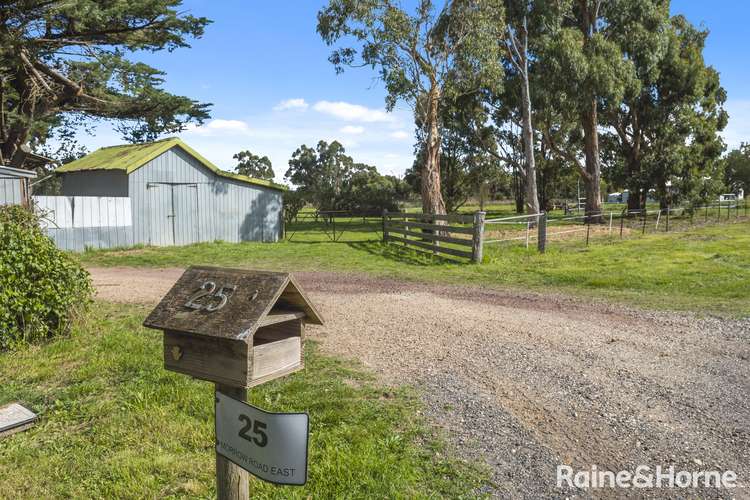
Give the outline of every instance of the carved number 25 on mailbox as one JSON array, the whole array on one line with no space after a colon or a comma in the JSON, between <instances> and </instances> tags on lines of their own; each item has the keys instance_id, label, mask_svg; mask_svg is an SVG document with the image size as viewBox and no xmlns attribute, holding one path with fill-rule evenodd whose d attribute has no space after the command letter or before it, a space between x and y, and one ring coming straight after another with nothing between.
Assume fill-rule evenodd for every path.
<instances>
[{"instance_id":1,"label":"carved number 25 on mailbox","mask_svg":"<svg viewBox=\"0 0 750 500\"><path fill-rule=\"evenodd\" d=\"M204 309L208 312L214 312L223 308L227 304L229 297L237 290L237 285L224 285L219 287L218 292L216 283L212 281L206 281L201 286L198 291L191 296L185 304L186 307L196 310ZM201 303L200 300L208 295L209 302ZM211 298L220 300L215 304L210 301ZM256 294L257 297L257 289Z\"/></svg>"}]
</instances>

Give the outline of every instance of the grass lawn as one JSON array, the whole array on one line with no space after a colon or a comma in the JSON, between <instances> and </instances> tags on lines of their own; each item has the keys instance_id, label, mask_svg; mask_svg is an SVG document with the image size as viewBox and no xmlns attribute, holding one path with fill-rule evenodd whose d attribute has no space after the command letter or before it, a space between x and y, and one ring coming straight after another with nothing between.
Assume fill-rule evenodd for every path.
<instances>
[{"instance_id":1,"label":"grass lawn","mask_svg":"<svg viewBox=\"0 0 750 500\"><path fill-rule=\"evenodd\" d=\"M651 308L739 316L750 315L750 223L746 222L699 227L682 232L652 234L629 240L596 239L588 248L581 242L550 241L546 254L540 255L533 249L527 250L521 245L485 247L485 262L481 265L449 262L393 244L383 245L372 229L360 224L349 227L335 244L321 231L301 231L292 240L279 243L207 243L182 247L144 248L87 252L81 255L83 263L90 266L145 266L162 267L198 264L288 270L352 271L393 278L551 291L612 300Z\"/></svg>"},{"instance_id":2,"label":"grass lawn","mask_svg":"<svg viewBox=\"0 0 750 500\"><path fill-rule=\"evenodd\" d=\"M71 336L20 351L0 353L0 405L17 400L39 413L42 418L33 429L0 440L0 498L112 498L215 497L214 472L213 385L163 370L161 333L140 327L147 308L97 303L89 318ZM476 468L445 458L442 446L418 414L419 402L409 389L383 389L375 384L372 377L347 364L320 354L314 344L307 344L306 370L251 390L251 402L270 411L309 411L311 424L308 485L301 487L280 487L252 479L252 498L413 498L470 496L482 483L482 474Z\"/></svg>"}]
</instances>

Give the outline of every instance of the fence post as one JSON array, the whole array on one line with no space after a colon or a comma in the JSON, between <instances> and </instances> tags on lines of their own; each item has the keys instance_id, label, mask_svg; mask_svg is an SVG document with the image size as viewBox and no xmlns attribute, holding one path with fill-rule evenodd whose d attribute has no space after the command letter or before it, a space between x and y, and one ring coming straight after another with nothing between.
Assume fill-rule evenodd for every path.
<instances>
[{"instance_id":1,"label":"fence post","mask_svg":"<svg viewBox=\"0 0 750 500\"><path fill-rule=\"evenodd\" d=\"M387 223L388 211L387 209L383 209L382 214L382 223L383 241L385 244L388 240L388 228Z\"/></svg>"},{"instance_id":2,"label":"fence post","mask_svg":"<svg viewBox=\"0 0 750 500\"><path fill-rule=\"evenodd\" d=\"M623 230L625 215L625 211L628 209L624 209L622 213L621 214L620 234L620 239L624 238L623 237Z\"/></svg>"},{"instance_id":3,"label":"fence post","mask_svg":"<svg viewBox=\"0 0 750 500\"><path fill-rule=\"evenodd\" d=\"M612 229L613 217L613 213L614 212L610 211L609 225L609 229L608 233L611 238Z\"/></svg>"},{"instance_id":4,"label":"fence post","mask_svg":"<svg viewBox=\"0 0 750 500\"><path fill-rule=\"evenodd\" d=\"M525 244L525 248L528 249L529 243L530 222L530 219L527 219L526 236Z\"/></svg>"},{"instance_id":5,"label":"fence post","mask_svg":"<svg viewBox=\"0 0 750 500\"><path fill-rule=\"evenodd\" d=\"M647 209L644 208L643 213L643 221L642 234L645 234L646 226L647 213Z\"/></svg>"},{"instance_id":6,"label":"fence post","mask_svg":"<svg viewBox=\"0 0 750 500\"><path fill-rule=\"evenodd\" d=\"M670 210L669 205L666 210L667 210L666 215L666 219L665 232L669 232L670 213Z\"/></svg>"},{"instance_id":7,"label":"fence post","mask_svg":"<svg viewBox=\"0 0 750 500\"><path fill-rule=\"evenodd\" d=\"M588 215L586 218L586 223L587 227L586 232L586 244L587 248L589 246L590 230L590 218Z\"/></svg>"},{"instance_id":8,"label":"fence post","mask_svg":"<svg viewBox=\"0 0 750 500\"><path fill-rule=\"evenodd\" d=\"M474 215L474 222L472 244L472 263L481 264L483 257L484 222L485 220L486 212L478 211Z\"/></svg>"}]
</instances>

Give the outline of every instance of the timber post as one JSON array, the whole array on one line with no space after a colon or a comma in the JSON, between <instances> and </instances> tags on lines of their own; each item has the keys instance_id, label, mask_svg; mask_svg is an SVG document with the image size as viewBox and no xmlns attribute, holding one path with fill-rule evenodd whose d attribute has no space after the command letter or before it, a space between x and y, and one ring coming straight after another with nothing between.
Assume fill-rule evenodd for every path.
<instances>
[{"instance_id":1,"label":"timber post","mask_svg":"<svg viewBox=\"0 0 750 500\"><path fill-rule=\"evenodd\" d=\"M385 244L388 240L388 229L387 222L388 214L388 210L384 208L382 212L382 225L383 241Z\"/></svg>"},{"instance_id":2,"label":"timber post","mask_svg":"<svg viewBox=\"0 0 750 500\"><path fill-rule=\"evenodd\" d=\"M249 500L249 473L216 451L216 474L217 500ZM243 402L247 401L247 389L239 387L234 387L216 383L215 390L233 398Z\"/></svg>"},{"instance_id":3,"label":"timber post","mask_svg":"<svg viewBox=\"0 0 750 500\"><path fill-rule=\"evenodd\" d=\"M538 219L538 250L540 253L544 253L546 249L546 235L547 217L547 213L542 213Z\"/></svg>"},{"instance_id":4,"label":"timber post","mask_svg":"<svg viewBox=\"0 0 750 500\"><path fill-rule=\"evenodd\" d=\"M485 220L486 212L478 211L474 213L472 245L472 263L481 264L483 257L484 222Z\"/></svg>"}]
</instances>

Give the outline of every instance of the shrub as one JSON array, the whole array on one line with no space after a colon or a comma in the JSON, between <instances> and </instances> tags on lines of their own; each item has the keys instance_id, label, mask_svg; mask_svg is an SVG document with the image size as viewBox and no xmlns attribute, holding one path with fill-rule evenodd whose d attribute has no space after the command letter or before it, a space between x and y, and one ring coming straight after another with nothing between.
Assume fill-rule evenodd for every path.
<instances>
[{"instance_id":1,"label":"shrub","mask_svg":"<svg viewBox=\"0 0 750 500\"><path fill-rule=\"evenodd\" d=\"M288 190L283 193L283 215L285 224L290 224L297 216L300 210L305 207L306 201L301 192L296 190Z\"/></svg>"},{"instance_id":2,"label":"shrub","mask_svg":"<svg viewBox=\"0 0 750 500\"><path fill-rule=\"evenodd\" d=\"M19 206L0 206L0 349L15 347L66 333L71 322L91 301L92 289L89 275L72 257L56 248L53 242L41 230L37 216Z\"/></svg>"}]
</instances>

